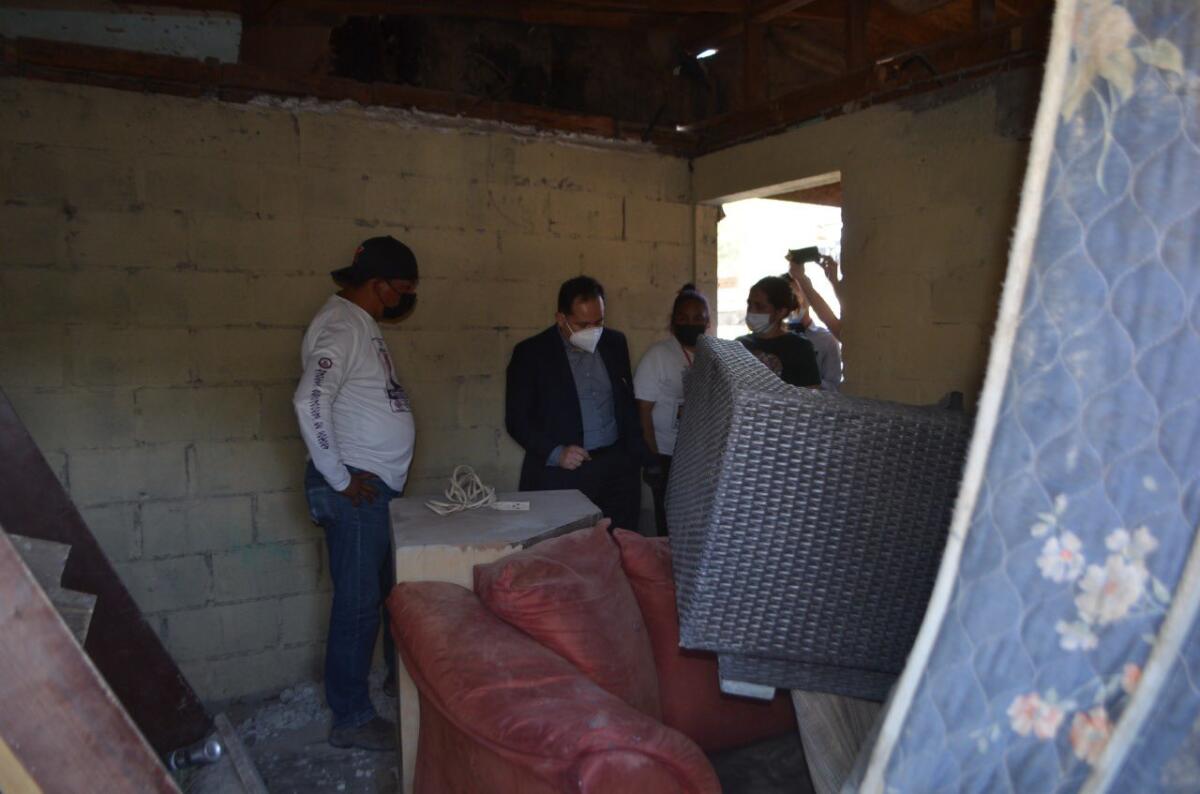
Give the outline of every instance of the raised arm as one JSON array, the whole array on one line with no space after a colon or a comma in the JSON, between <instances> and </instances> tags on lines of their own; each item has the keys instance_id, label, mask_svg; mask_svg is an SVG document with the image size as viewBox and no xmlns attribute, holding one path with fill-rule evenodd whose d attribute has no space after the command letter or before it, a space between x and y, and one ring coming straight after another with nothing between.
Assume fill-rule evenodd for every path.
<instances>
[{"instance_id":1,"label":"raised arm","mask_svg":"<svg viewBox=\"0 0 1200 794\"><path fill-rule=\"evenodd\" d=\"M791 276L803 292L813 311L821 320L834 336L840 341L841 321L821 295L814 287L811 281L804 272L804 264L792 264L789 270ZM822 266L826 273L830 273L829 269L825 268L824 260L833 262L833 271L836 276L836 261L827 256L822 259ZM831 282L837 294L837 282Z\"/></svg>"}]
</instances>

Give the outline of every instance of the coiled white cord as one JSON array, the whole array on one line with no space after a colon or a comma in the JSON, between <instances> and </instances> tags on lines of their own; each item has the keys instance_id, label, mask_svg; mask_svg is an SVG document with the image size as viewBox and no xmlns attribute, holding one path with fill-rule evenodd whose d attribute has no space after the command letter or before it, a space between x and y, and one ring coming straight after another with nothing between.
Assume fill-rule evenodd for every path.
<instances>
[{"instance_id":1,"label":"coiled white cord","mask_svg":"<svg viewBox=\"0 0 1200 794\"><path fill-rule=\"evenodd\" d=\"M444 516L458 512L492 505L495 501L495 489L484 484L470 466L459 465L454 470L444 493L447 501L430 500L425 503L429 509L439 515Z\"/></svg>"}]
</instances>

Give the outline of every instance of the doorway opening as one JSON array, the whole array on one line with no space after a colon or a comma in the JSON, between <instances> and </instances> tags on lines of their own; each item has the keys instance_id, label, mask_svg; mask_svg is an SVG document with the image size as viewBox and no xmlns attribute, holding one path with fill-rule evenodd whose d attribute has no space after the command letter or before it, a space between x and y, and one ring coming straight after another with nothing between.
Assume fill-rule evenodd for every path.
<instances>
[{"instance_id":1,"label":"doorway opening","mask_svg":"<svg viewBox=\"0 0 1200 794\"><path fill-rule=\"evenodd\" d=\"M833 276L840 279L842 216L842 197L840 173L836 172L733 197L723 202L721 219L718 224L718 282L716 332L720 338L733 339L749 332L745 324L747 296L751 287L764 276L787 274L788 266L785 256L789 250L816 247L820 253L831 257L840 264ZM837 290L820 265L811 261L804 268L815 289L840 319L842 314ZM813 323L823 327L824 323L813 313Z\"/></svg>"}]
</instances>

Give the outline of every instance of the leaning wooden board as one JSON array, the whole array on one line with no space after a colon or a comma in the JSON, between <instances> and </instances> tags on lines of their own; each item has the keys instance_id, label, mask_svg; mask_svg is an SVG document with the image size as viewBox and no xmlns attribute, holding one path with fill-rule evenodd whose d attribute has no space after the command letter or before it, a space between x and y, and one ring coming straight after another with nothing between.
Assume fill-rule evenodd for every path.
<instances>
[{"instance_id":1,"label":"leaning wooden board","mask_svg":"<svg viewBox=\"0 0 1200 794\"><path fill-rule=\"evenodd\" d=\"M211 723L207 712L118 577L114 569L9 402L0 389L0 491L0 524L17 534L71 545L71 550L61 582L61 587L98 596L84 649L143 734L160 754L196 741L208 733Z\"/></svg>"},{"instance_id":2,"label":"leaning wooden board","mask_svg":"<svg viewBox=\"0 0 1200 794\"><path fill-rule=\"evenodd\" d=\"M0 777L6 791L64 793L95 791L134 792L179 792L172 778L78 644L0 525L0 743Z\"/></svg>"},{"instance_id":3,"label":"leaning wooden board","mask_svg":"<svg viewBox=\"0 0 1200 794\"><path fill-rule=\"evenodd\" d=\"M10 533L9 538L27 566L79 643L84 645L96 599L94 595L68 590L61 587L61 579L70 551L69 545L32 538Z\"/></svg>"}]
</instances>

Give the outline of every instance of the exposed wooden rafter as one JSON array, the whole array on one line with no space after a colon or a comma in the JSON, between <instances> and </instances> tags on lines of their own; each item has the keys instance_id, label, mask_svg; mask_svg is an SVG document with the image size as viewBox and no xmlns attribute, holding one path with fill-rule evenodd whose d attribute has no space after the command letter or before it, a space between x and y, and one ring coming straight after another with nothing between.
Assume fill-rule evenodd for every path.
<instances>
[{"instance_id":1,"label":"exposed wooden rafter","mask_svg":"<svg viewBox=\"0 0 1200 794\"><path fill-rule=\"evenodd\" d=\"M694 26L682 36L685 49L691 52L696 52L709 47L717 47L723 42L743 35L747 24L767 24L804 6L815 0L759 0L748 3L748 7L741 16L728 20L718 20L717 22Z\"/></svg>"},{"instance_id":2,"label":"exposed wooden rafter","mask_svg":"<svg viewBox=\"0 0 1200 794\"><path fill-rule=\"evenodd\" d=\"M419 110L629 141L648 140L666 151L688 155L766 134L803 120L947 84L965 75L1035 60L1044 47L1049 0L911 0L937 6L921 14L905 14L888 0L417 0L143 0L146 5L239 13L243 21L241 64L229 65L53 42L22 40L4 42L3 73L238 101L264 94L303 96ZM440 18L457 17L537 24L654 32L655 57L638 65L642 72L659 68L668 79L655 85L651 121L627 122L615 116L640 117L637 104L609 105L607 115L481 98L476 84L436 74L424 83L446 89L419 88L398 81L423 82L381 70L353 70L331 65L327 33L351 14ZM698 67L686 57L711 46L728 52ZM567 101L534 92L528 101L592 107L578 98ZM524 28L510 27L498 37L518 40ZM445 35L453 42L464 26L452 24ZM671 67L688 79L671 84ZM720 115L695 118L696 109ZM327 77L336 68L348 77ZM602 48L619 39L609 35Z\"/></svg>"},{"instance_id":3,"label":"exposed wooden rafter","mask_svg":"<svg viewBox=\"0 0 1200 794\"><path fill-rule=\"evenodd\" d=\"M698 134L700 151L709 152L751 139L765 136L810 119L838 115L850 108L861 108L900 97L944 87L949 84L997 70L1039 63L1045 52L1049 21L1047 13L1035 17L1012 21L983 32L976 32L936 45L903 53L872 66L826 82L812 85L747 110L723 115L689 127L688 131Z\"/></svg>"},{"instance_id":4,"label":"exposed wooden rafter","mask_svg":"<svg viewBox=\"0 0 1200 794\"><path fill-rule=\"evenodd\" d=\"M760 103L767 98L768 82L766 63L765 43L766 25L760 22L748 21L743 25L742 42L743 65L742 72L742 100L745 107Z\"/></svg>"},{"instance_id":5,"label":"exposed wooden rafter","mask_svg":"<svg viewBox=\"0 0 1200 794\"><path fill-rule=\"evenodd\" d=\"M612 0L604 3L503 0L323 0L247 0L252 7L269 6L268 14L256 17L261 21L277 19L282 15L314 14L335 17L360 16L428 16L477 18L540 24L611 29L626 29L663 16L670 18L700 14L741 16L742 0L700 0L694 3L683 0ZM245 0L142 0L141 6L240 13L245 17Z\"/></svg>"},{"instance_id":6,"label":"exposed wooden rafter","mask_svg":"<svg viewBox=\"0 0 1200 794\"><path fill-rule=\"evenodd\" d=\"M997 18L997 5L996 0L974 0L975 25L978 30L985 30L995 25Z\"/></svg>"},{"instance_id":7,"label":"exposed wooden rafter","mask_svg":"<svg viewBox=\"0 0 1200 794\"><path fill-rule=\"evenodd\" d=\"M209 96L242 103L263 95L306 97L336 101L349 99L365 106L379 106L422 111L628 141L645 141L645 124L518 103L487 100L482 98L387 83L369 83L323 76L289 76L246 65L234 65L44 40L0 38L3 59L0 63L0 74L195 97ZM662 128L651 131L648 141L663 150L685 155L693 152L691 134Z\"/></svg>"},{"instance_id":8,"label":"exposed wooden rafter","mask_svg":"<svg viewBox=\"0 0 1200 794\"><path fill-rule=\"evenodd\" d=\"M781 52L825 74L835 76L843 75L847 70L846 52L840 48L824 42L805 33L783 28L772 28L769 35L770 40Z\"/></svg>"},{"instance_id":9,"label":"exposed wooden rafter","mask_svg":"<svg viewBox=\"0 0 1200 794\"><path fill-rule=\"evenodd\" d=\"M868 55L867 29L868 13L870 0L847 0L845 21L846 27L846 60L848 69L852 71L862 69L867 65Z\"/></svg>"}]
</instances>

